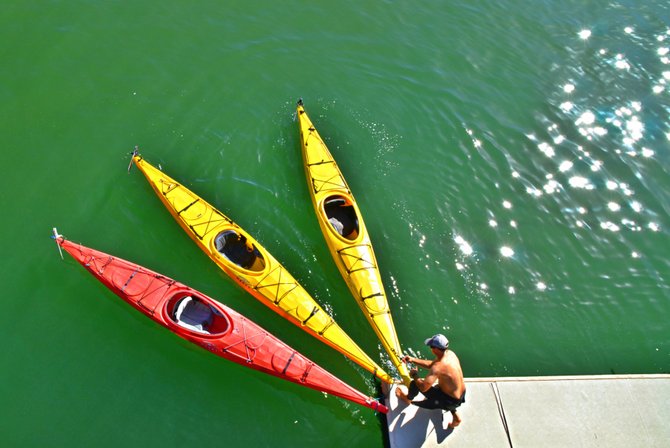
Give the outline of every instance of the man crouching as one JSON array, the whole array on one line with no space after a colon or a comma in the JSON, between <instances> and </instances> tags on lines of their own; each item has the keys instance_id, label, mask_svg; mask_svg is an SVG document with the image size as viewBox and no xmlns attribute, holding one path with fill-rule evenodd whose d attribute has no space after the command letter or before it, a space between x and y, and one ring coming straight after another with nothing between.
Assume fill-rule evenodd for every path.
<instances>
[{"instance_id":1,"label":"man crouching","mask_svg":"<svg viewBox=\"0 0 670 448\"><path fill-rule=\"evenodd\" d=\"M442 334L437 334L425 341L426 345L430 347L436 359L432 361L405 356L401 359L406 363L412 363L429 370L425 378L418 378L418 368L411 368L410 375L413 379L409 386L407 395L399 385L396 389L396 396L407 404L413 404L424 409L441 409L450 411L453 417L452 422L448 425L449 429L457 426L462 422L455 409L465 402L465 385L461 366L458 358L454 352L448 349L449 343L448 339ZM420 391L426 399L421 401L412 401Z\"/></svg>"}]
</instances>

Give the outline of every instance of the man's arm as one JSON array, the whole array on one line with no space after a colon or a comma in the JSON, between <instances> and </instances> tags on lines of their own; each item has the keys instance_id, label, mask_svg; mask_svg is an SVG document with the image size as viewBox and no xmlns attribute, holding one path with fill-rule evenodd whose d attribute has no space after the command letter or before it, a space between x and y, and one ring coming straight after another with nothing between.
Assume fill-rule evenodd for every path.
<instances>
[{"instance_id":1,"label":"man's arm","mask_svg":"<svg viewBox=\"0 0 670 448\"><path fill-rule=\"evenodd\" d=\"M434 373L432 369L428 373L425 378L415 378L415 382L420 392L425 392L432 387L434 383L438 380L438 376Z\"/></svg>"},{"instance_id":2,"label":"man's arm","mask_svg":"<svg viewBox=\"0 0 670 448\"><path fill-rule=\"evenodd\" d=\"M418 366L428 369L430 369L432 365L433 361L425 360L408 356L404 356L402 360L406 363L413 363L417 365Z\"/></svg>"}]
</instances>

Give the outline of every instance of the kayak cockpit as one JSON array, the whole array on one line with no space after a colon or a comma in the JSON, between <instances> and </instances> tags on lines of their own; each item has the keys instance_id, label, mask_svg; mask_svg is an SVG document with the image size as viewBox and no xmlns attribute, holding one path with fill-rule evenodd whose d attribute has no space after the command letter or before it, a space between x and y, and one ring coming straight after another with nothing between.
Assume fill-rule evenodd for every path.
<instances>
[{"instance_id":1,"label":"kayak cockpit","mask_svg":"<svg viewBox=\"0 0 670 448\"><path fill-rule=\"evenodd\" d=\"M195 295L186 295L178 294L168 302L168 314L173 321L181 327L200 334L218 334L226 332L231 325L227 317L215 307Z\"/></svg>"},{"instance_id":2,"label":"kayak cockpit","mask_svg":"<svg viewBox=\"0 0 670 448\"><path fill-rule=\"evenodd\" d=\"M245 235L240 234L234 230L226 230L219 233L215 238L214 243L217 251L227 259L238 266L245 269L258 272L263 270L265 266L265 261L262 255L255 245L248 240Z\"/></svg>"},{"instance_id":3,"label":"kayak cockpit","mask_svg":"<svg viewBox=\"0 0 670 448\"><path fill-rule=\"evenodd\" d=\"M354 240L358 237L359 231L359 220L354 206L343 196L332 196L324 201L324 210L332 231L344 238L350 240Z\"/></svg>"}]
</instances>

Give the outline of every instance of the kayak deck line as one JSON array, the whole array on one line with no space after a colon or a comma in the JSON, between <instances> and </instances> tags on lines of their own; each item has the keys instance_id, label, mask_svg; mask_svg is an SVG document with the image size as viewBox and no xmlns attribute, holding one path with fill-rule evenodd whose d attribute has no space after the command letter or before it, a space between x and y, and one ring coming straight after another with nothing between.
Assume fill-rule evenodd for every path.
<instances>
[{"instance_id":1,"label":"kayak deck line","mask_svg":"<svg viewBox=\"0 0 670 448\"><path fill-rule=\"evenodd\" d=\"M264 331L257 332L251 335L247 335L247 328L249 320L245 318L242 318L240 326L242 329L242 338L241 340L227 346L221 348L221 352L230 352L232 356L236 356L248 363L253 363L256 357L258 347L262 345L268 336L268 333ZM232 349L237 346L244 344L245 356L242 356L238 353L233 352ZM250 345L252 340L258 337L262 338L260 343L255 344L255 346ZM286 374L285 370L281 373Z\"/></svg>"},{"instance_id":2,"label":"kayak deck line","mask_svg":"<svg viewBox=\"0 0 670 448\"><path fill-rule=\"evenodd\" d=\"M344 331L334 320L307 292L287 270L254 238L231 219L192 191L149 163L140 154L133 154L133 162L143 174L161 201L182 228L209 258L241 287L274 311L339 352L383 381L391 384L395 380L373 361Z\"/></svg>"},{"instance_id":3,"label":"kayak deck line","mask_svg":"<svg viewBox=\"0 0 670 448\"><path fill-rule=\"evenodd\" d=\"M383 413L388 411L386 406L345 383L247 318L208 296L175 280L131 262L69 241L57 234L56 241L58 246L67 252L106 287L138 311L179 336L219 356L248 367L322 392L342 398Z\"/></svg>"},{"instance_id":4,"label":"kayak deck line","mask_svg":"<svg viewBox=\"0 0 670 448\"><path fill-rule=\"evenodd\" d=\"M348 185L335 160L304 109L302 99L298 102L296 115L299 127L303 163L310 195L319 225L338 269L363 313L377 335L393 364L406 384L410 381L408 369L402 361L402 352L395 327L370 237L359 208Z\"/></svg>"},{"instance_id":5,"label":"kayak deck line","mask_svg":"<svg viewBox=\"0 0 670 448\"><path fill-rule=\"evenodd\" d=\"M134 278L138 271L136 269L130 276L121 289L121 291L125 291L128 285L132 280Z\"/></svg>"}]
</instances>

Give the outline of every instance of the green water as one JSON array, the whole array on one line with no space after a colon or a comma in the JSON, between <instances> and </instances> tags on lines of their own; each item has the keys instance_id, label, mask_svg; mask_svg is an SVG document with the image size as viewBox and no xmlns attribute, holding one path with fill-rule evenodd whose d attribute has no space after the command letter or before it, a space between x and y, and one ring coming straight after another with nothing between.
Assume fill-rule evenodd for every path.
<instances>
[{"instance_id":1,"label":"green water","mask_svg":"<svg viewBox=\"0 0 670 448\"><path fill-rule=\"evenodd\" d=\"M62 261L49 235L53 226L70 239L144 265L193 286L246 315L356 388L375 393L369 375L242 292L201 253L165 210L139 172L125 173L131 149L138 144L145 156L236 220L272 252L373 358L390 365L336 269L314 218L302 169L294 105L299 96L338 161L362 209L374 243L402 345L409 353L429 356L421 341L435 332L446 332L468 376L640 373L670 372L669 274L670 7L663 1L339 2L169 2L9 1L0 6L0 120L4 290L0 320L4 336L0 368L0 439L5 447L110 446L383 446L380 421L370 410L240 367L192 346L130 309L71 260Z\"/></svg>"}]
</instances>

